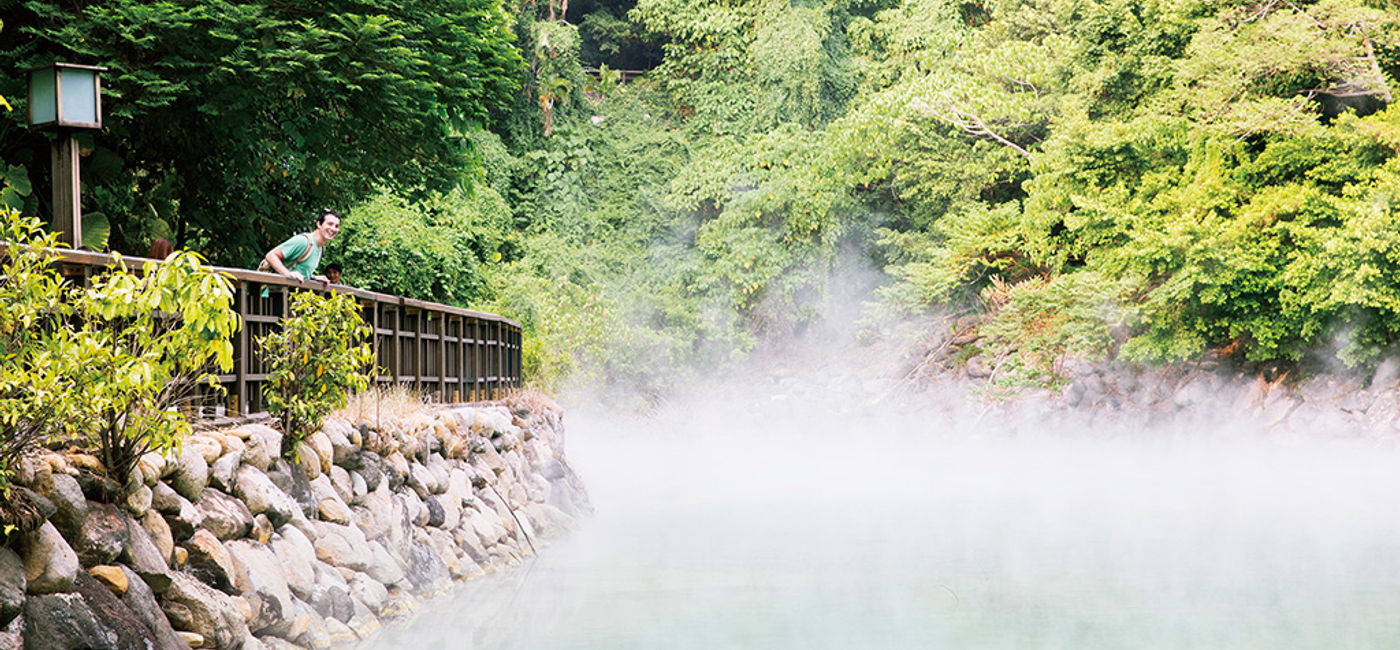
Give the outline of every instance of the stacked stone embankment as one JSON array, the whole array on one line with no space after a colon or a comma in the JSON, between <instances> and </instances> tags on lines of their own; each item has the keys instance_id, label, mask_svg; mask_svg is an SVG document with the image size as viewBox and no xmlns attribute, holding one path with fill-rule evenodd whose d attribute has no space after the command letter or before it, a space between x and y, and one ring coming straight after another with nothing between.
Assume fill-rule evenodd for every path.
<instances>
[{"instance_id":1,"label":"stacked stone embankment","mask_svg":"<svg viewBox=\"0 0 1400 650\"><path fill-rule=\"evenodd\" d=\"M565 460L560 409L546 400L534 395L489 405L451 408L401 417L367 415L365 423L331 419L305 443L294 463L279 457L283 435L261 423L195 434L171 457L147 454L122 489L105 479L98 459L78 451L46 453L26 460L12 491L37 506L43 523L28 532L13 532L0 549L0 648L54 649L323 648L354 643L373 635L386 622L412 611L423 597L520 560L543 542L568 530L591 509L584 488Z\"/></svg>"}]
</instances>

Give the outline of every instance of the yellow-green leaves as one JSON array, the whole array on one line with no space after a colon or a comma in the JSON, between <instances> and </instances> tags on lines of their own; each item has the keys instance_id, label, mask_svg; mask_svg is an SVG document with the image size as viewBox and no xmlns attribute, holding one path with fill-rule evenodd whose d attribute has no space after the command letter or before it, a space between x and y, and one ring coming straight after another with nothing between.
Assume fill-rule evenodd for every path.
<instances>
[{"instance_id":1,"label":"yellow-green leaves","mask_svg":"<svg viewBox=\"0 0 1400 650\"><path fill-rule=\"evenodd\" d=\"M300 442L319 428L324 417L334 409L343 405L350 392L362 390L367 386L374 368L373 349L365 341L371 333L359 313L359 305L352 296L341 294L322 295L306 291L291 294L292 317L282 320L282 330L264 336L257 341L262 350L269 372L264 391L270 413L281 421L287 442L282 452L292 458Z\"/></svg>"}]
</instances>

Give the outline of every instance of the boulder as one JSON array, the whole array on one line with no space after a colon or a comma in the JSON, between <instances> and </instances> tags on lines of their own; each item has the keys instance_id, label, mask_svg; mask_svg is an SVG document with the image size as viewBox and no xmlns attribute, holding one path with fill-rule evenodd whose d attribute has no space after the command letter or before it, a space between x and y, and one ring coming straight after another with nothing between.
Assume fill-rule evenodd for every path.
<instances>
[{"instance_id":1,"label":"boulder","mask_svg":"<svg viewBox=\"0 0 1400 650\"><path fill-rule=\"evenodd\" d=\"M317 534L313 542L317 559L334 566L343 567L357 571L367 571L374 559L367 541L359 529L351 526L343 526L326 522L314 522Z\"/></svg>"},{"instance_id":2,"label":"boulder","mask_svg":"<svg viewBox=\"0 0 1400 650\"><path fill-rule=\"evenodd\" d=\"M282 571L282 566L274 552L266 546L243 540L228 543L228 549L236 566L236 581L238 590L249 603L254 614L248 626L255 634L269 629L294 611L294 600Z\"/></svg>"},{"instance_id":3,"label":"boulder","mask_svg":"<svg viewBox=\"0 0 1400 650\"><path fill-rule=\"evenodd\" d=\"M224 455L217 459L210 465L209 485L225 492L231 492L236 469L242 464L243 451L235 451Z\"/></svg>"},{"instance_id":4,"label":"boulder","mask_svg":"<svg viewBox=\"0 0 1400 650\"><path fill-rule=\"evenodd\" d=\"M451 584L451 576L446 564L436 550L430 546L421 542L416 541L410 546L407 576L417 593L437 593Z\"/></svg>"},{"instance_id":5,"label":"boulder","mask_svg":"<svg viewBox=\"0 0 1400 650\"><path fill-rule=\"evenodd\" d=\"M209 465L199 450L193 448L189 448L182 451L176 463L177 467L170 483L177 493L192 502L197 502L208 483Z\"/></svg>"},{"instance_id":6,"label":"boulder","mask_svg":"<svg viewBox=\"0 0 1400 650\"><path fill-rule=\"evenodd\" d=\"M243 463L264 472L268 470L273 460L280 456L281 434L263 425L247 425L258 428L245 441L246 446L242 458Z\"/></svg>"},{"instance_id":7,"label":"boulder","mask_svg":"<svg viewBox=\"0 0 1400 650\"><path fill-rule=\"evenodd\" d=\"M71 591L81 567L78 557L52 523L47 522L37 530L24 534L21 540L27 590L29 594L41 595Z\"/></svg>"},{"instance_id":8,"label":"boulder","mask_svg":"<svg viewBox=\"0 0 1400 650\"><path fill-rule=\"evenodd\" d=\"M247 537L253 526L253 514L243 502L211 486L205 490L196 506L202 516L200 527L212 533L220 540L229 540Z\"/></svg>"},{"instance_id":9,"label":"boulder","mask_svg":"<svg viewBox=\"0 0 1400 650\"><path fill-rule=\"evenodd\" d=\"M247 625L242 613L229 596L206 585L186 572L175 572L169 589L164 596L163 608L175 628L200 634L217 650L234 650L249 634Z\"/></svg>"},{"instance_id":10,"label":"boulder","mask_svg":"<svg viewBox=\"0 0 1400 650\"><path fill-rule=\"evenodd\" d=\"M197 578L209 585L224 591L230 591L234 583L236 569L228 549L209 530L199 529L183 545L188 551L188 571Z\"/></svg>"},{"instance_id":11,"label":"boulder","mask_svg":"<svg viewBox=\"0 0 1400 650\"><path fill-rule=\"evenodd\" d=\"M121 553L128 534L125 518L120 509L115 506L95 503L89 503L87 516L77 536L69 536L73 541L73 548L83 565L92 566L110 563Z\"/></svg>"},{"instance_id":12,"label":"boulder","mask_svg":"<svg viewBox=\"0 0 1400 650\"><path fill-rule=\"evenodd\" d=\"M149 630L154 641L154 650L187 650L187 648L175 632L156 599L155 594L137 574L122 566L123 571L126 575L129 588L121 595L121 600L126 606Z\"/></svg>"},{"instance_id":13,"label":"boulder","mask_svg":"<svg viewBox=\"0 0 1400 650\"><path fill-rule=\"evenodd\" d=\"M42 487L42 493L56 507L50 519L58 529L73 538L77 537L87 517L87 500L77 479L66 474L54 473L50 482Z\"/></svg>"},{"instance_id":14,"label":"boulder","mask_svg":"<svg viewBox=\"0 0 1400 650\"><path fill-rule=\"evenodd\" d=\"M155 643L154 637L142 620L133 612L106 586L85 573L79 575L75 583L76 589L99 624L111 635L115 636L115 647L124 650L143 650L154 647Z\"/></svg>"},{"instance_id":15,"label":"boulder","mask_svg":"<svg viewBox=\"0 0 1400 650\"><path fill-rule=\"evenodd\" d=\"M244 502L253 514L266 514L273 526L279 528L292 519L295 513L300 509L296 501L284 491L278 487L268 475L245 463L237 472L235 480L235 495Z\"/></svg>"},{"instance_id":16,"label":"boulder","mask_svg":"<svg viewBox=\"0 0 1400 650\"><path fill-rule=\"evenodd\" d=\"M311 492L307 476L294 468L284 460L280 459L274 461L266 476L281 490L292 498L306 517L313 519L316 515L316 504Z\"/></svg>"},{"instance_id":17,"label":"boulder","mask_svg":"<svg viewBox=\"0 0 1400 650\"><path fill-rule=\"evenodd\" d=\"M14 551L0 546L0 628L6 626L23 611L27 586L25 567L20 557Z\"/></svg>"},{"instance_id":18,"label":"boulder","mask_svg":"<svg viewBox=\"0 0 1400 650\"><path fill-rule=\"evenodd\" d=\"M150 487L143 484L138 486L127 495L124 505L127 511L131 514L138 517L143 515L150 509L153 499L153 492Z\"/></svg>"},{"instance_id":19,"label":"boulder","mask_svg":"<svg viewBox=\"0 0 1400 650\"><path fill-rule=\"evenodd\" d=\"M25 604L25 626L23 635L26 650L119 650L117 634L102 625L83 597L75 592L31 597Z\"/></svg>"},{"instance_id":20,"label":"boulder","mask_svg":"<svg viewBox=\"0 0 1400 650\"><path fill-rule=\"evenodd\" d=\"M334 458L334 446L332 441L324 431L318 431L309 436L306 440L307 445L314 453L316 458L319 462L318 469L318 475L327 473L333 464Z\"/></svg>"},{"instance_id":21,"label":"boulder","mask_svg":"<svg viewBox=\"0 0 1400 650\"><path fill-rule=\"evenodd\" d=\"M172 559L175 546L170 526L164 517L156 512L148 512L146 516L141 518L141 526L149 536L150 540L156 548L163 563L168 566Z\"/></svg>"},{"instance_id":22,"label":"boulder","mask_svg":"<svg viewBox=\"0 0 1400 650\"><path fill-rule=\"evenodd\" d=\"M167 508L156 506L157 510L165 514L165 518L174 539L180 541L188 538L203 522L203 513L188 500L172 491L166 497L173 497L173 503L176 508L175 513L169 513ZM154 492L156 496L156 503L160 503L162 498L159 486Z\"/></svg>"},{"instance_id":23,"label":"boulder","mask_svg":"<svg viewBox=\"0 0 1400 650\"><path fill-rule=\"evenodd\" d=\"M365 605L370 611L376 615L382 610L389 597L387 587L365 574L357 572L348 582L352 597Z\"/></svg>"},{"instance_id":24,"label":"boulder","mask_svg":"<svg viewBox=\"0 0 1400 650\"><path fill-rule=\"evenodd\" d=\"M428 513L426 525L433 527L443 527L446 521L446 513L444 508L436 497L430 496L423 501Z\"/></svg>"},{"instance_id":25,"label":"boulder","mask_svg":"<svg viewBox=\"0 0 1400 650\"><path fill-rule=\"evenodd\" d=\"M120 598L129 588L129 580L121 567L110 565L100 565L88 569L88 574L102 584Z\"/></svg>"},{"instance_id":26,"label":"boulder","mask_svg":"<svg viewBox=\"0 0 1400 650\"><path fill-rule=\"evenodd\" d=\"M386 471L387 463L379 455L365 450L361 456L359 467L355 471L365 482L367 491L372 492L378 489L379 485L386 477Z\"/></svg>"},{"instance_id":27,"label":"boulder","mask_svg":"<svg viewBox=\"0 0 1400 650\"><path fill-rule=\"evenodd\" d=\"M182 447L182 452L187 453L192 451L199 454L205 461L206 467L214 464L224 453L224 444L209 433L200 433L185 438Z\"/></svg>"},{"instance_id":28,"label":"boulder","mask_svg":"<svg viewBox=\"0 0 1400 650\"><path fill-rule=\"evenodd\" d=\"M383 584L388 585L396 584L404 580L405 576L404 568L396 558L379 541L369 543L370 553L370 563L363 569L368 575Z\"/></svg>"},{"instance_id":29,"label":"boulder","mask_svg":"<svg viewBox=\"0 0 1400 650\"><path fill-rule=\"evenodd\" d=\"M305 600L309 598L317 582L315 568L322 563L317 560L315 547L308 537L296 527L285 527L280 534L271 540L270 546L274 555L280 564L282 573L289 587L296 596Z\"/></svg>"},{"instance_id":30,"label":"boulder","mask_svg":"<svg viewBox=\"0 0 1400 650\"><path fill-rule=\"evenodd\" d=\"M338 466L332 466L331 470L327 475L334 490L336 495L347 504L353 502L355 496L354 487L354 483L348 471L342 467Z\"/></svg>"}]
</instances>

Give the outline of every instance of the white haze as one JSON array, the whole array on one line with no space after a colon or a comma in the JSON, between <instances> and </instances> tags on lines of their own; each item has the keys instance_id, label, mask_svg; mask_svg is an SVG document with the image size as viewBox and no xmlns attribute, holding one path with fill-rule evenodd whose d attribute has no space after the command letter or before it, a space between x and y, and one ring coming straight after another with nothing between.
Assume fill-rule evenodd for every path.
<instances>
[{"instance_id":1,"label":"white haze","mask_svg":"<svg viewBox=\"0 0 1400 650\"><path fill-rule=\"evenodd\" d=\"M715 380L641 418L566 404L567 454L589 487L597 513L580 531L543 549L542 557L434 600L411 624L386 632L373 647L559 649L803 649L1400 648L1400 459L1392 446L1339 444L1326 432L1283 439L1259 435L1222 413L1186 413L1181 420L1147 425L1130 421L1111 429L1030 411L1011 419L986 410L956 387L917 395L902 394L881 381L898 365L888 353L826 344L785 350L731 381Z\"/></svg>"}]
</instances>

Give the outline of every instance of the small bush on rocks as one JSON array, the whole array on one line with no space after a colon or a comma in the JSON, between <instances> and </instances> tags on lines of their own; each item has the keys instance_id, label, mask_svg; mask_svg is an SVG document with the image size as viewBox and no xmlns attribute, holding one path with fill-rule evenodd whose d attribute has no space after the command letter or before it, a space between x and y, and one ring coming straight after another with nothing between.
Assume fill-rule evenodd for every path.
<instances>
[{"instance_id":1,"label":"small bush on rocks","mask_svg":"<svg viewBox=\"0 0 1400 650\"><path fill-rule=\"evenodd\" d=\"M268 365L269 375L264 391L270 413L280 421L284 434L281 453L286 457L295 458L299 444L319 428L327 414L344 405L349 392L366 389L374 354L368 343L361 343L371 334L359 313L359 306L352 297L342 294L321 295L313 292L298 292L291 295L292 317L283 320L283 329L258 339Z\"/></svg>"}]
</instances>

